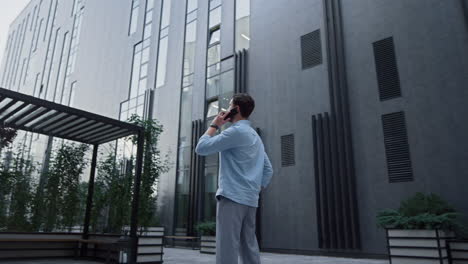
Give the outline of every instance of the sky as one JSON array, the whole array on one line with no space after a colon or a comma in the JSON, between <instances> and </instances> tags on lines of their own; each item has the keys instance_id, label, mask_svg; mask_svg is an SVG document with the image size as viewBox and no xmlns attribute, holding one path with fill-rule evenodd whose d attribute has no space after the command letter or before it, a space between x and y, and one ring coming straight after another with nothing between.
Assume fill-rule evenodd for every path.
<instances>
[{"instance_id":1,"label":"sky","mask_svg":"<svg viewBox=\"0 0 468 264\"><path fill-rule=\"evenodd\" d=\"M0 64L3 59L4 54L5 50L6 40L7 42L9 26L11 23L23 9L25 7L26 7L30 0L0 0Z\"/></svg>"}]
</instances>

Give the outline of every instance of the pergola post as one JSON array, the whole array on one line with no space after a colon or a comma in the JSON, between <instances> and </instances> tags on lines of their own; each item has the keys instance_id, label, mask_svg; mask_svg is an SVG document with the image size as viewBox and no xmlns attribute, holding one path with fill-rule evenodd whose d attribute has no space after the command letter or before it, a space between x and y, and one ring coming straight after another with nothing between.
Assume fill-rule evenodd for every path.
<instances>
[{"instance_id":1,"label":"pergola post","mask_svg":"<svg viewBox=\"0 0 468 264\"><path fill-rule=\"evenodd\" d=\"M143 163L144 136L144 131L142 128L138 133L137 147L136 168L134 183L134 189L133 193L132 206L130 228L130 253L129 264L137 264L138 238L137 234L138 224L138 211L140 195L139 196L140 190L140 186Z\"/></svg>"},{"instance_id":2,"label":"pergola post","mask_svg":"<svg viewBox=\"0 0 468 264\"><path fill-rule=\"evenodd\" d=\"M98 146L97 144L93 146L93 152L91 165L90 176L88 183L88 188L87 201L85 215L83 231L82 238L84 239L88 239L89 235L89 227L91 214L92 204L94 189L94 185L96 166L97 162ZM81 252L81 256L86 256L87 246L86 242L82 244Z\"/></svg>"},{"instance_id":3,"label":"pergola post","mask_svg":"<svg viewBox=\"0 0 468 264\"><path fill-rule=\"evenodd\" d=\"M0 103L6 100L6 103L0 107L0 122L3 126L48 136L58 138L74 141L94 146L90 177L88 187L88 193L82 238L88 240L94 188L94 181L97 159L98 145L114 141L121 138L137 134L138 138L138 143L136 165L132 205L130 239L130 263L136 263L138 240L137 234L138 222L138 210L140 187L143 159L144 137L144 128L138 125L132 124L96 114L20 93L0 87ZM86 256L86 245L83 245L81 253Z\"/></svg>"}]
</instances>

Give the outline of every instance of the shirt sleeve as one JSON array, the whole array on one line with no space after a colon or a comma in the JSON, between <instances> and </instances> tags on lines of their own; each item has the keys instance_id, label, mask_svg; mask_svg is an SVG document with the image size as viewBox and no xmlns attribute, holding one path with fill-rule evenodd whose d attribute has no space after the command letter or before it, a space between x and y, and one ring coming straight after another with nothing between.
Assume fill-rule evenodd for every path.
<instances>
[{"instance_id":1,"label":"shirt sleeve","mask_svg":"<svg viewBox=\"0 0 468 264\"><path fill-rule=\"evenodd\" d=\"M196 153L202 156L207 156L219 152L238 146L240 142L240 134L236 127L230 127L219 134L212 137L206 134L201 137L200 138L195 150Z\"/></svg>"},{"instance_id":2,"label":"shirt sleeve","mask_svg":"<svg viewBox=\"0 0 468 264\"><path fill-rule=\"evenodd\" d=\"M262 187L264 188L270 183L273 173L273 169L270 161L265 151L264 156L264 163L263 172L262 183Z\"/></svg>"}]
</instances>

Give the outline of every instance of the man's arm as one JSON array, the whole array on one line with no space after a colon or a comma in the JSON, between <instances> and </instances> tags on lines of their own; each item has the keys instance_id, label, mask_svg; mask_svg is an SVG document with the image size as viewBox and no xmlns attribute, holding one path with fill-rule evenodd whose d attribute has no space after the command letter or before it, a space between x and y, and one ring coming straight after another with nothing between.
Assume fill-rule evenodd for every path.
<instances>
[{"instance_id":1,"label":"man's arm","mask_svg":"<svg viewBox=\"0 0 468 264\"><path fill-rule=\"evenodd\" d=\"M264 164L262 182L262 188L266 188L270 182L273 174L273 169L270 161L265 151L264 153Z\"/></svg>"},{"instance_id":2,"label":"man's arm","mask_svg":"<svg viewBox=\"0 0 468 264\"><path fill-rule=\"evenodd\" d=\"M223 131L218 135L212 136L208 133L205 134L200 138L195 150L196 153L202 156L207 156L239 145L239 133L236 127L230 127Z\"/></svg>"}]
</instances>

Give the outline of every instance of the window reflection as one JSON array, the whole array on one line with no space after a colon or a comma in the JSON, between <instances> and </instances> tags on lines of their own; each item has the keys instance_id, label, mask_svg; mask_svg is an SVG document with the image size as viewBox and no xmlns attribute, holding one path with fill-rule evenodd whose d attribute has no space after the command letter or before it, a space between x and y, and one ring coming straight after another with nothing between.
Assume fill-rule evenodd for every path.
<instances>
[{"instance_id":1,"label":"window reflection","mask_svg":"<svg viewBox=\"0 0 468 264\"><path fill-rule=\"evenodd\" d=\"M214 101L212 102L208 105L207 116L208 117L216 116L218 114L219 110L219 105L218 101Z\"/></svg>"},{"instance_id":2,"label":"window reflection","mask_svg":"<svg viewBox=\"0 0 468 264\"><path fill-rule=\"evenodd\" d=\"M250 0L236 0L236 22L235 29L236 27L235 42L235 47L236 51L249 48L250 36Z\"/></svg>"},{"instance_id":3,"label":"window reflection","mask_svg":"<svg viewBox=\"0 0 468 264\"><path fill-rule=\"evenodd\" d=\"M220 41L220 30L219 28L211 32L210 33L210 38L209 45L211 45L215 43Z\"/></svg>"},{"instance_id":4,"label":"window reflection","mask_svg":"<svg viewBox=\"0 0 468 264\"><path fill-rule=\"evenodd\" d=\"M211 47L208 49L208 54L207 65L210 66L214 64L219 62L220 60L220 45L216 45Z\"/></svg>"},{"instance_id":5,"label":"window reflection","mask_svg":"<svg viewBox=\"0 0 468 264\"><path fill-rule=\"evenodd\" d=\"M157 81L156 87L160 87L161 86L165 83L167 60L168 41L168 37L166 37L160 40L158 56L157 75L156 79Z\"/></svg>"},{"instance_id":6,"label":"window reflection","mask_svg":"<svg viewBox=\"0 0 468 264\"><path fill-rule=\"evenodd\" d=\"M170 20L170 16L171 0L163 0L163 7L162 11L161 24L160 29L162 29L168 26L169 26Z\"/></svg>"},{"instance_id":7,"label":"window reflection","mask_svg":"<svg viewBox=\"0 0 468 264\"><path fill-rule=\"evenodd\" d=\"M216 8L211 11L210 10L209 19L209 28L211 28L217 25L221 24L221 6Z\"/></svg>"}]
</instances>

